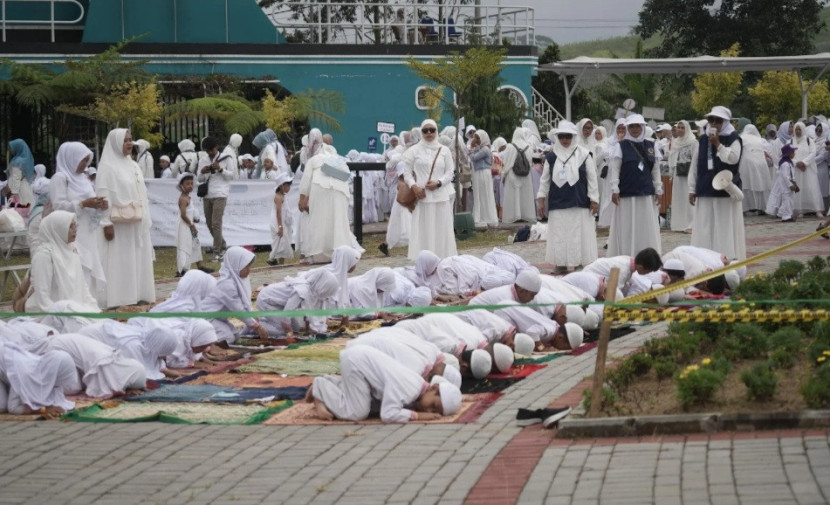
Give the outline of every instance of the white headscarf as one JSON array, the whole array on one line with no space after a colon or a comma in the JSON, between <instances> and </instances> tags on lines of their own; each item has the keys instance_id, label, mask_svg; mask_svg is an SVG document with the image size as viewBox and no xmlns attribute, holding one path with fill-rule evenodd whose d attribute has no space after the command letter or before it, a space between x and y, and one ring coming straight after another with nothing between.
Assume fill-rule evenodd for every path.
<instances>
[{"instance_id":1,"label":"white headscarf","mask_svg":"<svg viewBox=\"0 0 830 505\"><path fill-rule=\"evenodd\" d=\"M428 141L423 137L419 140L419 144L426 149L434 152L436 150L441 148L441 143L437 140L439 135L436 135L432 141ZM430 119L425 119L421 124L421 129L430 126L436 129L437 134L437 124L434 120Z\"/></svg>"},{"instance_id":2,"label":"white headscarf","mask_svg":"<svg viewBox=\"0 0 830 505\"><path fill-rule=\"evenodd\" d=\"M431 289L433 288L436 270L441 260L441 258L431 251L427 250L424 250L419 253L415 263L415 271L419 286L425 286Z\"/></svg>"},{"instance_id":3,"label":"white headscarf","mask_svg":"<svg viewBox=\"0 0 830 505\"><path fill-rule=\"evenodd\" d=\"M244 309L248 311L252 310L251 296L252 292L250 281L248 277L243 278L239 276L240 272L255 260L255 255L246 249L238 246L228 248L221 265L219 275L219 279L215 287L214 292L220 292L232 297L237 298L241 301Z\"/></svg>"},{"instance_id":4,"label":"white headscarf","mask_svg":"<svg viewBox=\"0 0 830 505\"><path fill-rule=\"evenodd\" d=\"M200 347L213 344L218 340L215 329L211 323L204 319L195 319L188 319L188 324L178 331L178 343L174 351L165 358L168 367L175 368L183 368L191 366L201 355L193 352L193 347Z\"/></svg>"},{"instance_id":5,"label":"white headscarf","mask_svg":"<svg viewBox=\"0 0 830 505\"><path fill-rule=\"evenodd\" d=\"M77 173L78 166L82 160L93 157L93 152L81 142L64 142L59 148L56 157L56 172L64 175L67 181L67 190L70 201L76 202L91 197L95 197L95 190L91 182L85 172Z\"/></svg>"},{"instance_id":6,"label":"white headscarf","mask_svg":"<svg viewBox=\"0 0 830 505\"><path fill-rule=\"evenodd\" d=\"M145 329L111 320L106 320L80 329L78 333L87 336L121 351L124 356L136 360L144 366L147 378L156 380L165 378L162 370L164 366L163 358L173 353L180 341L173 329L160 325Z\"/></svg>"},{"instance_id":7,"label":"white headscarf","mask_svg":"<svg viewBox=\"0 0 830 505\"><path fill-rule=\"evenodd\" d=\"M566 184L573 186L579 181L579 169L582 164L590 154L588 150L580 145L577 139L582 137L580 127L576 127L569 121L564 120L559 122L559 132L566 133L572 133L576 131L569 147L565 149L556 136L553 146L553 151L557 158L551 171L551 179L554 184L560 188Z\"/></svg>"},{"instance_id":8,"label":"white headscarf","mask_svg":"<svg viewBox=\"0 0 830 505\"><path fill-rule=\"evenodd\" d=\"M507 141L502 137L497 137L492 143L492 149L493 153L498 153L500 148L507 145Z\"/></svg>"},{"instance_id":9,"label":"white headscarf","mask_svg":"<svg viewBox=\"0 0 830 505\"><path fill-rule=\"evenodd\" d=\"M58 334L76 332L83 327L93 323L91 319L80 316L60 316L50 315L43 318L41 323L55 329ZM93 310L87 310L90 308L72 300L62 300L54 303L47 308L47 312L58 313L81 313L101 312L97 307Z\"/></svg>"},{"instance_id":10,"label":"white headscarf","mask_svg":"<svg viewBox=\"0 0 830 505\"><path fill-rule=\"evenodd\" d=\"M316 155L321 153L324 145L322 132L316 128L312 128L308 135L308 143L306 155L306 159L310 159Z\"/></svg>"},{"instance_id":11,"label":"white headscarf","mask_svg":"<svg viewBox=\"0 0 830 505\"><path fill-rule=\"evenodd\" d=\"M321 268L329 270L337 279L339 287L337 297L339 308L347 308L350 304L348 285L348 273L357 263L361 257L361 253L349 246L340 246L332 251L331 259L331 263Z\"/></svg>"},{"instance_id":12,"label":"white headscarf","mask_svg":"<svg viewBox=\"0 0 830 505\"><path fill-rule=\"evenodd\" d=\"M351 278L348 283L351 305L356 308L372 308L381 306L383 298L378 292L386 293L395 289L396 283L395 273L391 268L385 267L374 268L359 276Z\"/></svg>"},{"instance_id":13,"label":"white headscarf","mask_svg":"<svg viewBox=\"0 0 830 505\"><path fill-rule=\"evenodd\" d=\"M642 116L638 114L627 117L625 122L626 126L626 134L623 140L628 140L640 143L646 140L647 134L647 124ZM641 134L636 138L631 135L628 129L628 126L638 124L642 126Z\"/></svg>"},{"instance_id":14,"label":"white headscarf","mask_svg":"<svg viewBox=\"0 0 830 505\"><path fill-rule=\"evenodd\" d=\"M150 309L150 312L199 312L201 301L204 300L217 284L216 278L200 270L188 270L179 281L176 289L168 299Z\"/></svg>"},{"instance_id":15,"label":"white headscarf","mask_svg":"<svg viewBox=\"0 0 830 505\"><path fill-rule=\"evenodd\" d=\"M491 146L491 142L489 136L489 134L485 131L481 129L480 129L475 132L475 133L479 138L481 142L481 146L489 149Z\"/></svg>"},{"instance_id":16,"label":"white headscarf","mask_svg":"<svg viewBox=\"0 0 830 505\"><path fill-rule=\"evenodd\" d=\"M299 297L312 306L318 305L322 301L334 297L337 293L340 287L338 279L331 270L323 268L318 268L309 271L305 274L294 277L286 277L283 282L292 287Z\"/></svg>"},{"instance_id":17,"label":"white headscarf","mask_svg":"<svg viewBox=\"0 0 830 505\"><path fill-rule=\"evenodd\" d=\"M583 118L577 123L576 127L577 133L574 140L575 140L577 145L584 147L590 151L592 151L597 142L594 136L594 132L596 127L593 122L590 118ZM583 136L582 132L583 128L587 123L591 123L594 128L591 133L587 138Z\"/></svg>"},{"instance_id":18,"label":"white headscarf","mask_svg":"<svg viewBox=\"0 0 830 505\"><path fill-rule=\"evenodd\" d=\"M541 143L541 136L536 123L531 119L526 119L521 122L521 127L525 129L526 133L525 139L534 148Z\"/></svg>"},{"instance_id":19,"label":"white headscarf","mask_svg":"<svg viewBox=\"0 0 830 505\"><path fill-rule=\"evenodd\" d=\"M96 180L96 190L107 195L110 206L125 206L137 200L146 206L147 198L142 172L136 163L127 155L123 154L123 143L128 130L120 128L109 131L98 166L98 172ZM149 215L147 211L143 220L149 229Z\"/></svg>"}]
</instances>

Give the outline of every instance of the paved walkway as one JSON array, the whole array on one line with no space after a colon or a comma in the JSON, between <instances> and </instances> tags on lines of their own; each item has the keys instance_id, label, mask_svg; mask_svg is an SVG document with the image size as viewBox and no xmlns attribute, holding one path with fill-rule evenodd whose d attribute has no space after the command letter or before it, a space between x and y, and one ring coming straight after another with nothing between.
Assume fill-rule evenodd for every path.
<instances>
[{"instance_id":1,"label":"paved walkway","mask_svg":"<svg viewBox=\"0 0 830 505\"><path fill-rule=\"evenodd\" d=\"M574 404L596 360L595 350L579 356L561 358L512 387L474 423L458 425L326 426L201 426L158 424L95 424L50 422L0 423L0 504L236 504L417 504L666 503L779 503L818 504L830 500L830 445L827 432L786 432L645 439L560 441L538 426L515 427L514 418L517 407L539 408L551 403ZM747 233L750 255L787 241L777 235L801 236L815 227L815 221L771 225L767 219L748 219ZM664 324L654 324L610 343L610 356L626 355L646 340L663 334ZM544 243L525 243L508 246L534 263L543 263ZM827 254L830 243L818 240L786 255L806 260L806 252ZM297 269L260 269L254 273L254 284L274 280ZM404 255L361 262L358 271L381 265L406 264ZM663 233L664 250L689 242L687 234ZM173 286L158 285L161 297ZM768 270L775 262L766 261L760 266Z\"/></svg>"}]
</instances>

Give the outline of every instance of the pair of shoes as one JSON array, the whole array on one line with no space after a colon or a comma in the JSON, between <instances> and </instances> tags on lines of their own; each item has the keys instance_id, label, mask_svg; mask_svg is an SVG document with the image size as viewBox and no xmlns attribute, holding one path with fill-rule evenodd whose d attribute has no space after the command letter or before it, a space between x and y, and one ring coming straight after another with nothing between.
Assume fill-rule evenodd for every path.
<instances>
[{"instance_id":1,"label":"pair of shoes","mask_svg":"<svg viewBox=\"0 0 830 505\"><path fill-rule=\"evenodd\" d=\"M265 262L270 266L277 266L278 264L278 260L274 259L270 259Z\"/></svg>"},{"instance_id":2,"label":"pair of shoes","mask_svg":"<svg viewBox=\"0 0 830 505\"><path fill-rule=\"evenodd\" d=\"M526 409L519 408L516 417L517 425L522 426L527 426L538 423L543 423L544 428L549 428L566 416L571 412L571 407L564 407L560 408Z\"/></svg>"},{"instance_id":3,"label":"pair of shoes","mask_svg":"<svg viewBox=\"0 0 830 505\"><path fill-rule=\"evenodd\" d=\"M796 220L796 218L794 217L792 217L788 219L782 219L781 222L795 222Z\"/></svg>"},{"instance_id":4,"label":"pair of shoes","mask_svg":"<svg viewBox=\"0 0 830 505\"><path fill-rule=\"evenodd\" d=\"M388 245L385 243L381 243L378 247L379 250L387 257L389 256L389 252Z\"/></svg>"},{"instance_id":5,"label":"pair of shoes","mask_svg":"<svg viewBox=\"0 0 830 505\"><path fill-rule=\"evenodd\" d=\"M214 272L215 272L215 270L211 268L202 266L197 268L199 269L198 270L202 271L202 272L210 274Z\"/></svg>"}]
</instances>

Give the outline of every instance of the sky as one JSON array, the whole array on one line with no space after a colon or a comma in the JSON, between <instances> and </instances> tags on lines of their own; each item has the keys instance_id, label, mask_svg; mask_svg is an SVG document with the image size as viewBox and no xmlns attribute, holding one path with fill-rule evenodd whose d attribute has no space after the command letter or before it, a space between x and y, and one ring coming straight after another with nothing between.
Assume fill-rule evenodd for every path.
<instances>
[{"instance_id":1,"label":"sky","mask_svg":"<svg viewBox=\"0 0 830 505\"><path fill-rule=\"evenodd\" d=\"M628 34L633 26L637 24L638 14L645 0L501 0L502 5L528 6L534 8L536 34L549 37L560 44L600 39ZM482 0L482 4L495 5L498 0Z\"/></svg>"}]
</instances>

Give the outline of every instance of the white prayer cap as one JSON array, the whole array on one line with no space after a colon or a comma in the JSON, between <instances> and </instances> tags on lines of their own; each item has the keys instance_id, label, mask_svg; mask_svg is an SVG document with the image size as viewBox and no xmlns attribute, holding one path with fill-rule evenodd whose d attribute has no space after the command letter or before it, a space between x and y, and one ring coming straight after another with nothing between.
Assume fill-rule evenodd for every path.
<instances>
[{"instance_id":1,"label":"white prayer cap","mask_svg":"<svg viewBox=\"0 0 830 505\"><path fill-rule=\"evenodd\" d=\"M742 280L746 277L747 273L747 267L745 266L741 266L743 267L736 268L735 271L738 275L741 280ZM732 262L735 262L739 260L733 258Z\"/></svg>"},{"instance_id":2,"label":"white prayer cap","mask_svg":"<svg viewBox=\"0 0 830 505\"><path fill-rule=\"evenodd\" d=\"M600 320L599 315L595 312L591 310L585 311L585 316L584 321L582 326L586 330L593 330L598 328Z\"/></svg>"},{"instance_id":3,"label":"white prayer cap","mask_svg":"<svg viewBox=\"0 0 830 505\"><path fill-rule=\"evenodd\" d=\"M657 303L661 305L664 305L668 303L670 299L670 293L663 293L665 294L658 295L656 298ZM660 284L655 284L651 287L655 290L658 290L663 288L664 286Z\"/></svg>"},{"instance_id":4,"label":"white prayer cap","mask_svg":"<svg viewBox=\"0 0 830 505\"><path fill-rule=\"evenodd\" d=\"M447 381L444 381L439 384L439 390L442 406L442 415L447 416L454 415L460 408L462 399L462 395L459 387Z\"/></svg>"},{"instance_id":5,"label":"white prayer cap","mask_svg":"<svg viewBox=\"0 0 830 505\"><path fill-rule=\"evenodd\" d=\"M674 258L665 261L662 268L665 271L679 271L685 273L685 268L681 260Z\"/></svg>"},{"instance_id":6,"label":"white prayer cap","mask_svg":"<svg viewBox=\"0 0 830 505\"><path fill-rule=\"evenodd\" d=\"M566 120L559 121L556 131L556 135L561 134L571 134L576 136L578 132L575 124L571 122Z\"/></svg>"},{"instance_id":7,"label":"white prayer cap","mask_svg":"<svg viewBox=\"0 0 830 505\"><path fill-rule=\"evenodd\" d=\"M730 290L733 290L739 285L741 280L737 272L733 269L723 273Z\"/></svg>"},{"instance_id":8,"label":"white prayer cap","mask_svg":"<svg viewBox=\"0 0 830 505\"><path fill-rule=\"evenodd\" d=\"M646 125L647 123L642 115L638 114L632 114L626 118L625 123L626 126L633 125Z\"/></svg>"},{"instance_id":9,"label":"white prayer cap","mask_svg":"<svg viewBox=\"0 0 830 505\"><path fill-rule=\"evenodd\" d=\"M583 342L584 334L583 330L580 326L569 322L565 324L565 329L566 333L571 349L575 349L580 346Z\"/></svg>"},{"instance_id":10,"label":"white prayer cap","mask_svg":"<svg viewBox=\"0 0 830 505\"><path fill-rule=\"evenodd\" d=\"M672 129L670 125L666 123L663 123L659 125L656 130L657 132L664 131L671 131Z\"/></svg>"},{"instance_id":11,"label":"white prayer cap","mask_svg":"<svg viewBox=\"0 0 830 505\"><path fill-rule=\"evenodd\" d=\"M706 116L707 118L712 117L716 117L724 119L726 121L730 121L732 117L731 110L723 106L714 106L710 112Z\"/></svg>"},{"instance_id":12,"label":"white prayer cap","mask_svg":"<svg viewBox=\"0 0 830 505\"><path fill-rule=\"evenodd\" d=\"M497 369L502 373L507 373L510 369L514 361L514 352L507 346L497 342L493 347L494 359Z\"/></svg>"},{"instance_id":13,"label":"white prayer cap","mask_svg":"<svg viewBox=\"0 0 830 505\"><path fill-rule=\"evenodd\" d=\"M470 360L470 366L473 377L477 379L483 379L490 373L492 366L492 359L489 353L481 349L477 349L472 352Z\"/></svg>"},{"instance_id":14,"label":"white prayer cap","mask_svg":"<svg viewBox=\"0 0 830 505\"><path fill-rule=\"evenodd\" d=\"M581 307L574 305L566 305L566 309L567 321L578 325L583 326L585 322L585 312Z\"/></svg>"},{"instance_id":15,"label":"white prayer cap","mask_svg":"<svg viewBox=\"0 0 830 505\"><path fill-rule=\"evenodd\" d=\"M292 182L292 178L288 173L284 172L280 172L277 176L275 180L276 186L278 188L282 186L283 184Z\"/></svg>"},{"instance_id":16,"label":"white prayer cap","mask_svg":"<svg viewBox=\"0 0 830 505\"><path fill-rule=\"evenodd\" d=\"M445 379L457 387L460 387L462 382L462 377L458 368L445 364L444 372L442 374Z\"/></svg>"},{"instance_id":17,"label":"white prayer cap","mask_svg":"<svg viewBox=\"0 0 830 505\"><path fill-rule=\"evenodd\" d=\"M526 269L519 273L515 281L515 285L526 290L537 294L541 288L541 279L538 273L530 269Z\"/></svg>"},{"instance_id":18,"label":"white prayer cap","mask_svg":"<svg viewBox=\"0 0 830 505\"><path fill-rule=\"evenodd\" d=\"M680 288L674 290L669 293L669 302L676 302L685 299L685 293L684 289Z\"/></svg>"},{"instance_id":19,"label":"white prayer cap","mask_svg":"<svg viewBox=\"0 0 830 505\"><path fill-rule=\"evenodd\" d=\"M242 141L243 140L241 135L237 133L235 133L230 136L229 143L232 147L237 148L241 145Z\"/></svg>"},{"instance_id":20,"label":"white prayer cap","mask_svg":"<svg viewBox=\"0 0 830 505\"><path fill-rule=\"evenodd\" d=\"M523 333L519 333L515 335L514 343L515 353L521 355L526 356L530 356L535 348L535 344L533 340L529 335Z\"/></svg>"},{"instance_id":21,"label":"white prayer cap","mask_svg":"<svg viewBox=\"0 0 830 505\"><path fill-rule=\"evenodd\" d=\"M357 150L353 149L351 149L347 154L347 158L351 161L357 161L360 156L360 154Z\"/></svg>"},{"instance_id":22,"label":"white prayer cap","mask_svg":"<svg viewBox=\"0 0 830 505\"><path fill-rule=\"evenodd\" d=\"M178 175L177 180L177 184L181 184L184 179L189 178L194 179L195 177L194 173L188 172L183 172Z\"/></svg>"},{"instance_id":23,"label":"white prayer cap","mask_svg":"<svg viewBox=\"0 0 830 505\"><path fill-rule=\"evenodd\" d=\"M255 157L248 153L245 153L238 158L243 161L246 160L255 160Z\"/></svg>"},{"instance_id":24,"label":"white prayer cap","mask_svg":"<svg viewBox=\"0 0 830 505\"><path fill-rule=\"evenodd\" d=\"M160 156L159 161L165 161L170 162L170 160L169 156L165 155L161 155L163 156Z\"/></svg>"},{"instance_id":25,"label":"white prayer cap","mask_svg":"<svg viewBox=\"0 0 830 505\"><path fill-rule=\"evenodd\" d=\"M446 366L456 368L454 369L460 370L460 364L458 358L452 354L442 352Z\"/></svg>"},{"instance_id":26,"label":"white prayer cap","mask_svg":"<svg viewBox=\"0 0 830 505\"><path fill-rule=\"evenodd\" d=\"M416 288L410 292L407 301L407 305L414 307L422 307L429 306L432 300L432 296L430 288L425 286L421 286Z\"/></svg>"},{"instance_id":27,"label":"white prayer cap","mask_svg":"<svg viewBox=\"0 0 830 505\"><path fill-rule=\"evenodd\" d=\"M89 166L85 171L85 173L89 176L95 175L97 173L97 169L95 167Z\"/></svg>"}]
</instances>

